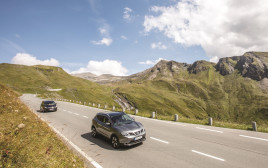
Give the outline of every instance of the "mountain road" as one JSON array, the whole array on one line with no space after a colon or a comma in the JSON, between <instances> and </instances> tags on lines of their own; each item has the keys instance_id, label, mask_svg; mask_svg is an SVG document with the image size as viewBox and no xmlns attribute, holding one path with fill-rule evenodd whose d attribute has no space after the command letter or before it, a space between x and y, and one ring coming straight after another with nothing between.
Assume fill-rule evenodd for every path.
<instances>
[{"instance_id":1,"label":"mountain road","mask_svg":"<svg viewBox=\"0 0 268 168\"><path fill-rule=\"evenodd\" d=\"M136 121L140 122L145 126L147 140L142 144L129 147L123 147L117 150L112 148L110 141L102 137L93 138L91 135L91 123L94 116L99 112L105 112L106 110L72 103L68 102L56 101L59 110L55 112L39 112L40 106L42 99L30 94L24 94L20 99L35 113L42 118L81 150L93 159L97 163L94 167L113 168L125 167L130 168L154 168L159 167L172 168L177 167L216 168L238 167L245 168L260 168L267 167L268 163L268 134L264 133L242 130L231 129L169 121L165 121L141 117L132 115Z\"/></svg>"}]
</instances>

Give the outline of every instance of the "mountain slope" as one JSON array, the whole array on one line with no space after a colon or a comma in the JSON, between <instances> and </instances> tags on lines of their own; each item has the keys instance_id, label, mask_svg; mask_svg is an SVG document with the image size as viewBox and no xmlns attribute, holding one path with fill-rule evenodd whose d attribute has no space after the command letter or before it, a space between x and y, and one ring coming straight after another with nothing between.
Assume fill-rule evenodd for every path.
<instances>
[{"instance_id":1,"label":"mountain slope","mask_svg":"<svg viewBox=\"0 0 268 168\"><path fill-rule=\"evenodd\" d=\"M177 113L181 116L187 118L206 119L210 116L219 121L223 121L243 123L248 123L254 120L262 124L268 124L268 95L266 91L261 89L260 84L254 76L244 76L238 65L234 65L233 73L222 75L221 70L218 65L222 62L220 61L217 65L206 61L198 61L189 66L189 64L177 63L173 61L161 61L153 67L142 72L131 76L127 80L114 84L114 92L118 97L122 97L127 100L129 105L138 109L148 115L153 111L157 111L159 115L169 116ZM266 63L265 61L266 57L264 53L250 53L254 60L262 60L257 62L264 68L259 71L267 72L265 68ZM245 56L248 57L249 52L240 57L236 57L241 63ZM262 75L262 81L267 79L268 76ZM232 57L225 59L232 59ZM256 72L258 75L258 68ZM246 62L247 65L251 66Z\"/></svg>"},{"instance_id":2,"label":"mountain slope","mask_svg":"<svg viewBox=\"0 0 268 168\"><path fill-rule=\"evenodd\" d=\"M139 73L126 77L126 79L106 85L100 85L90 81L69 75L60 68L56 67L40 66L28 66L4 64L0 64L0 82L9 86L22 93L40 93L46 96L60 96L69 99L112 105L116 105L116 102L128 109L138 108L140 114L149 116L153 111L157 111L158 116L171 116L175 114L179 114L181 118L205 120L209 115L218 121L244 123L248 124L252 121L256 121L260 124L268 125L268 76L267 69L268 53L250 52L240 56L222 58L217 64L205 61L197 61L192 64L180 63L173 61L161 61L151 68ZM47 89L63 89L58 92L51 92Z\"/></svg>"},{"instance_id":3,"label":"mountain slope","mask_svg":"<svg viewBox=\"0 0 268 168\"><path fill-rule=\"evenodd\" d=\"M100 84L104 84L116 82L126 79L126 77L124 76L114 76L109 74L105 74L98 76L88 72L85 73L73 74L73 76L78 77L92 81Z\"/></svg>"},{"instance_id":4,"label":"mountain slope","mask_svg":"<svg viewBox=\"0 0 268 168\"><path fill-rule=\"evenodd\" d=\"M77 100L82 101L89 101L104 104L104 103L111 104L115 103L112 97L112 93L110 88L95 83L87 80L72 76L67 73L59 67L43 66L40 65L36 66L29 66L9 64L0 64L0 83L4 84L10 87L19 92L24 93L35 93L42 94L46 96L55 97L63 97L67 99ZM48 89L62 89L57 92L52 92Z\"/></svg>"}]
</instances>

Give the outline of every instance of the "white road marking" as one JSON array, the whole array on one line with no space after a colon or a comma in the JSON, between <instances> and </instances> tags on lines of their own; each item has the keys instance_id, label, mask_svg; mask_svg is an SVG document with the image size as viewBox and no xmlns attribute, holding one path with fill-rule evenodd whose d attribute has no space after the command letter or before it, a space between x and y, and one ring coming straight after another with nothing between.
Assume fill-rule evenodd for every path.
<instances>
[{"instance_id":1,"label":"white road marking","mask_svg":"<svg viewBox=\"0 0 268 168\"><path fill-rule=\"evenodd\" d=\"M76 150L84 157L96 168L102 168L102 166L100 165L89 156L76 145L71 141L67 138L55 128L50 124L45 119L41 117L33 111L35 110L33 109L30 110L36 115L36 116L42 120L42 121L47 122L48 126L52 128L55 133L56 131L56 135L57 134L61 137Z\"/></svg>"},{"instance_id":2,"label":"white road marking","mask_svg":"<svg viewBox=\"0 0 268 168\"><path fill-rule=\"evenodd\" d=\"M218 160L222 161L226 161L224 159L220 158L207 154L194 150L192 150L192 152L205 156Z\"/></svg>"},{"instance_id":3,"label":"white road marking","mask_svg":"<svg viewBox=\"0 0 268 168\"><path fill-rule=\"evenodd\" d=\"M83 116L85 118L89 118L87 116Z\"/></svg>"},{"instance_id":4,"label":"white road marking","mask_svg":"<svg viewBox=\"0 0 268 168\"><path fill-rule=\"evenodd\" d=\"M198 129L210 131L214 132L223 133L223 131L221 131L209 129L199 127L195 127Z\"/></svg>"},{"instance_id":5,"label":"white road marking","mask_svg":"<svg viewBox=\"0 0 268 168\"><path fill-rule=\"evenodd\" d=\"M76 113L72 113L78 116L80 114Z\"/></svg>"},{"instance_id":6,"label":"white road marking","mask_svg":"<svg viewBox=\"0 0 268 168\"><path fill-rule=\"evenodd\" d=\"M94 165L95 168L102 168L102 166L100 166L96 161L92 161L94 162L90 162Z\"/></svg>"},{"instance_id":7,"label":"white road marking","mask_svg":"<svg viewBox=\"0 0 268 168\"><path fill-rule=\"evenodd\" d=\"M68 113L72 114L71 110L70 112L69 110Z\"/></svg>"},{"instance_id":8,"label":"white road marking","mask_svg":"<svg viewBox=\"0 0 268 168\"><path fill-rule=\"evenodd\" d=\"M268 141L268 139L266 139L254 137L243 135L239 135L239 136L248 138L260 140L264 141Z\"/></svg>"},{"instance_id":9,"label":"white road marking","mask_svg":"<svg viewBox=\"0 0 268 168\"><path fill-rule=\"evenodd\" d=\"M166 141L165 141L152 137L150 137L151 139L161 142L168 144L170 143Z\"/></svg>"},{"instance_id":10,"label":"white road marking","mask_svg":"<svg viewBox=\"0 0 268 168\"><path fill-rule=\"evenodd\" d=\"M67 111L65 110L63 109L63 111Z\"/></svg>"}]
</instances>

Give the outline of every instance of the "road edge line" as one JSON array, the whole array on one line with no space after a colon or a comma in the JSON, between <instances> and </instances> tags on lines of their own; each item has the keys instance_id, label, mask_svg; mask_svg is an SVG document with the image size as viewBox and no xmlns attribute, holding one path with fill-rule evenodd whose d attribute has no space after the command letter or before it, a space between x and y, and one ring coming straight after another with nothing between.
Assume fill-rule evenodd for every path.
<instances>
[{"instance_id":1,"label":"road edge line","mask_svg":"<svg viewBox=\"0 0 268 168\"><path fill-rule=\"evenodd\" d=\"M68 144L74 149L83 157L92 165L96 168L104 168L93 159L84 152L76 145L66 137L50 124L43 118L34 112L34 109L28 107L35 115L47 124L50 128Z\"/></svg>"}]
</instances>

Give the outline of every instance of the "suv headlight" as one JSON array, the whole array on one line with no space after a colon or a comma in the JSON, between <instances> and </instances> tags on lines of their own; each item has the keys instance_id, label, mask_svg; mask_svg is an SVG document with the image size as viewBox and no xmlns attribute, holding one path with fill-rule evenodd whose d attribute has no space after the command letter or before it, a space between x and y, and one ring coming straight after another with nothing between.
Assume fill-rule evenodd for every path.
<instances>
[{"instance_id":1,"label":"suv headlight","mask_svg":"<svg viewBox=\"0 0 268 168\"><path fill-rule=\"evenodd\" d=\"M125 132L121 132L121 135L125 136L129 136L129 133Z\"/></svg>"}]
</instances>

